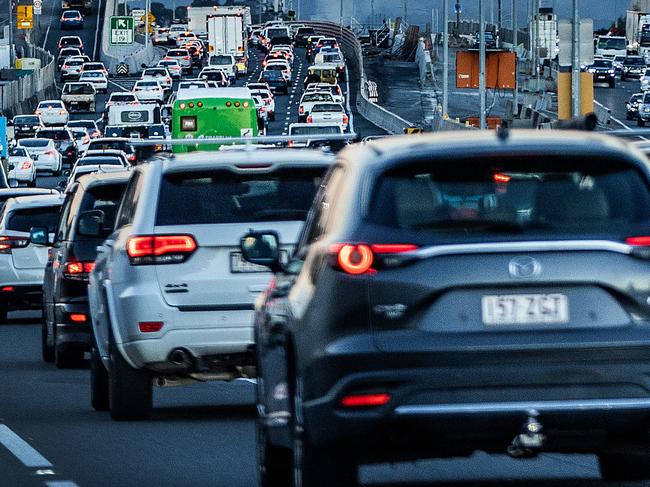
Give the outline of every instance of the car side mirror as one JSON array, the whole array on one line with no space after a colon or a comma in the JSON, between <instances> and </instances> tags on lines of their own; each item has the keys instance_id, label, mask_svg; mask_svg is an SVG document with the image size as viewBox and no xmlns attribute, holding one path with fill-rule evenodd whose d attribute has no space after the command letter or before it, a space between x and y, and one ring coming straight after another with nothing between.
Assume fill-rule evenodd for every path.
<instances>
[{"instance_id":1,"label":"car side mirror","mask_svg":"<svg viewBox=\"0 0 650 487\"><path fill-rule=\"evenodd\" d=\"M65 190L67 186L67 179L61 179L57 184L57 188L58 188L61 190Z\"/></svg>"},{"instance_id":2,"label":"car side mirror","mask_svg":"<svg viewBox=\"0 0 650 487\"><path fill-rule=\"evenodd\" d=\"M103 211L99 210L91 210L80 213L78 227L78 233L80 236L97 237L102 237L103 225L105 216Z\"/></svg>"},{"instance_id":3,"label":"car side mirror","mask_svg":"<svg viewBox=\"0 0 650 487\"><path fill-rule=\"evenodd\" d=\"M32 227L30 230L30 240L33 244L43 246L47 246L49 242L49 235L48 228L44 227Z\"/></svg>"},{"instance_id":4,"label":"car side mirror","mask_svg":"<svg viewBox=\"0 0 650 487\"><path fill-rule=\"evenodd\" d=\"M69 170L64 170L62 173L63 176L68 177L70 176L71 172L71 170L67 169Z\"/></svg>"},{"instance_id":5,"label":"car side mirror","mask_svg":"<svg viewBox=\"0 0 650 487\"><path fill-rule=\"evenodd\" d=\"M12 120L7 120L7 126L13 126L14 124Z\"/></svg>"},{"instance_id":6,"label":"car side mirror","mask_svg":"<svg viewBox=\"0 0 650 487\"><path fill-rule=\"evenodd\" d=\"M283 267L280 261L280 254L279 237L277 233L272 231L265 231L261 232L250 232L242 237L240 241L240 247L243 259L251 263L269 268L273 272L281 271Z\"/></svg>"}]
</instances>

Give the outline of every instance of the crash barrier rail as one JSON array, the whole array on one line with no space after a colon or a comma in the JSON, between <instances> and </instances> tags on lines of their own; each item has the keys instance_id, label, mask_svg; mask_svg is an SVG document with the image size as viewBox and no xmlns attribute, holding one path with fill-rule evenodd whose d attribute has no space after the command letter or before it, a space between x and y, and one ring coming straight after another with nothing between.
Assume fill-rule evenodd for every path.
<instances>
[{"instance_id":1,"label":"crash barrier rail","mask_svg":"<svg viewBox=\"0 0 650 487\"><path fill-rule=\"evenodd\" d=\"M594 112L598 120L598 123L603 126L609 126L611 119L611 110L599 102L594 99Z\"/></svg>"},{"instance_id":2,"label":"crash barrier rail","mask_svg":"<svg viewBox=\"0 0 650 487\"><path fill-rule=\"evenodd\" d=\"M341 46L342 51L346 59L346 64L349 69L348 83L351 87L348 102L354 103L358 112L370 122L392 134L404 134L404 129L414 125L395 114L371 101L366 89L367 81L364 70L361 44L354 33L349 29L332 22L318 21L300 22L305 25L312 26L317 34L336 38Z\"/></svg>"},{"instance_id":3,"label":"crash barrier rail","mask_svg":"<svg viewBox=\"0 0 650 487\"><path fill-rule=\"evenodd\" d=\"M104 63L110 74L116 74L116 68L117 64L128 64L130 73L136 73L140 71L143 64L148 66L155 65L160 56L159 50L150 42L146 47L135 38L133 44L129 45L111 45L110 17L116 15L116 8L117 0L106 0L104 9L102 39L100 58Z\"/></svg>"},{"instance_id":4,"label":"crash barrier rail","mask_svg":"<svg viewBox=\"0 0 650 487\"><path fill-rule=\"evenodd\" d=\"M133 146L140 147L162 145L186 145L190 146L211 145L219 144L223 145L238 144L249 146L256 143L269 144L282 144L306 142L354 141L358 139L358 134L351 132L342 134L312 135L276 136L229 137L208 137L173 139L130 139L129 141Z\"/></svg>"},{"instance_id":5,"label":"crash barrier rail","mask_svg":"<svg viewBox=\"0 0 650 487\"><path fill-rule=\"evenodd\" d=\"M33 70L31 73L0 86L0 107L3 114L8 117L12 117L17 114L24 113L33 113L40 100L58 98L55 80L56 74L54 58L50 53L39 47L27 44L25 56L39 59L41 63L41 68Z\"/></svg>"}]
</instances>

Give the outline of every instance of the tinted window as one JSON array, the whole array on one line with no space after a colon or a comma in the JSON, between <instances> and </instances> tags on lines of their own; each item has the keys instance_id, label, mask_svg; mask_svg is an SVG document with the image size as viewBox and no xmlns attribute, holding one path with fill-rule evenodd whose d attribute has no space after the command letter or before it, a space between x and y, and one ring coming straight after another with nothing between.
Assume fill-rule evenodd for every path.
<instances>
[{"instance_id":1,"label":"tinted window","mask_svg":"<svg viewBox=\"0 0 650 487\"><path fill-rule=\"evenodd\" d=\"M97 165L123 165L122 161L118 157L103 156L105 157L87 156L89 157L84 157L78 160L77 164L78 166Z\"/></svg>"},{"instance_id":2,"label":"tinted window","mask_svg":"<svg viewBox=\"0 0 650 487\"><path fill-rule=\"evenodd\" d=\"M341 129L337 126L320 126L313 126L290 127L290 135L310 135L319 134L323 135L328 134L341 134Z\"/></svg>"},{"instance_id":3,"label":"tinted window","mask_svg":"<svg viewBox=\"0 0 650 487\"><path fill-rule=\"evenodd\" d=\"M650 196L646 182L636 170L611 159L579 160L575 158L543 158L528 157L523 159L456 160L451 164L429 162L397 170L382 177L375 188L368 219L374 223L404 230L432 232L443 238L460 239L475 238L479 235L490 234L526 237L531 234L594 235L609 235L620 232L622 236L646 229L650 215Z\"/></svg>"},{"instance_id":4,"label":"tinted window","mask_svg":"<svg viewBox=\"0 0 650 487\"><path fill-rule=\"evenodd\" d=\"M45 130L42 129L37 131L37 136L40 137L55 140L70 140L71 138L69 132L66 130L49 130L45 129Z\"/></svg>"},{"instance_id":5,"label":"tinted window","mask_svg":"<svg viewBox=\"0 0 650 487\"><path fill-rule=\"evenodd\" d=\"M39 104L39 108L42 109L62 108L63 108L63 103L61 102L50 102L44 103L46 102L42 102L40 103Z\"/></svg>"},{"instance_id":6,"label":"tinted window","mask_svg":"<svg viewBox=\"0 0 650 487\"><path fill-rule=\"evenodd\" d=\"M115 229L117 229L132 223L135 213L141 191L143 178L141 172L136 172L130 179L121 201L119 210L115 225Z\"/></svg>"},{"instance_id":7,"label":"tinted window","mask_svg":"<svg viewBox=\"0 0 650 487\"><path fill-rule=\"evenodd\" d=\"M84 83L85 84L68 84L64 86L64 93L69 94L91 94L96 93L92 85Z\"/></svg>"},{"instance_id":8,"label":"tinted window","mask_svg":"<svg viewBox=\"0 0 650 487\"><path fill-rule=\"evenodd\" d=\"M27 155L26 151L24 148L18 147L14 147L9 150L9 156L23 157Z\"/></svg>"},{"instance_id":9,"label":"tinted window","mask_svg":"<svg viewBox=\"0 0 650 487\"><path fill-rule=\"evenodd\" d=\"M59 217L60 205L53 206L25 209L21 209L14 211L9 215L7 227L8 230L18 231L22 232L29 233L32 227L47 227L50 233L55 233Z\"/></svg>"},{"instance_id":10,"label":"tinted window","mask_svg":"<svg viewBox=\"0 0 650 487\"><path fill-rule=\"evenodd\" d=\"M210 63L208 64L215 65L228 65L232 64L232 60L233 61L231 56L220 55L210 56Z\"/></svg>"},{"instance_id":11,"label":"tinted window","mask_svg":"<svg viewBox=\"0 0 650 487\"><path fill-rule=\"evenodd\" d=\"M342 105L334 104L326 104L324 103L320 104L315 104L312 110L314 112L342 112L343 110L341 106Z\"/></svg>"},{"instance_id":12,"label":"tinted window","mask_svg":"<svg viewBox=\"0 0 650 487\"><path fill-rule=\"evenodd\" d=\"M236 174L226 171L217 171L205 173L168 174L163 179L160 194L156 225L206 224L275 221L299 221L305 219L324 172L324 169L286 169L269 174L259 175Z\"/></svg>"},{"instance_id":13,"label":"tinted window","mask_svg":"<svg viewBox=\"0 0 650 487\"><path fill-rule=\"evenodd\" d=\"M39 118L38 116L18 116L13 118L14 124L34 125L38 125L40 123Z\"/></svg>"},{"instance_id":14,"label":"tinted window","mask_svg":"<svg viewBox=\"0 0 650 487\"><path fill-rule=\"evenodd\" d=\"M50 142L49 140L41 139L24 139L20 140L20 145L24 147L33 148L43 148L49 144Z\"/></svg>"},{"instance_id":15,"label":"tinted window","mask_svg":"<svg viewBox=\"0 0 650 487\"><path fill-rule=\"evenodd\" d=\"M84 211L101 210L104 214L103 228L112 229L115 223L118 207L123 193L127 183L113 185L104 185L95 187L86 192L81 205L80 212Z\"/></svg>"}]
</instances>

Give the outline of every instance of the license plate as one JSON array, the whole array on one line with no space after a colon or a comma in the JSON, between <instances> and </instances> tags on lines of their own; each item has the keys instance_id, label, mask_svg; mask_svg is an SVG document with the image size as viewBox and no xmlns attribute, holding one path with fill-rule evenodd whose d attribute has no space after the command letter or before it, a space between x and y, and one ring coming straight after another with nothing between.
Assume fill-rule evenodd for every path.
<instances>
[{"instance_id":1,"label":"license plate","mask_svg":"<svg viewBox=\"0 0 650 487\"><path fill-rule=\"evenodd\" d=\"M249 273L270 272L270 270L266 267L251 263L243 259L241 252L230 252L230 263L231 273ZM281 262L286 263L288 260L288 252L285 250L281 250L280 257Z\"/></svg>"},{"instance_id":2,"label":"license plate","mask_svg":"<svg viewBox=\"0 0 650 487\"><path fill-rule=\"evenodd\" d=\"M568 323L569 319L567 296L562 294L520 294L516 295L488 295L482 297L482 318L485 325L511 325Z\"/></svg>"}]
</instances>

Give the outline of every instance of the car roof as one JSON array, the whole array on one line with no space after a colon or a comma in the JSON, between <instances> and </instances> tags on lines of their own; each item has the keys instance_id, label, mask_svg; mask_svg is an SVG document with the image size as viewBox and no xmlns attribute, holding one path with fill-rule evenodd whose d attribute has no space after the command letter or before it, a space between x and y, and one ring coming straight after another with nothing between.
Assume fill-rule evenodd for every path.
<instances>
[{"instance_id":1,"label":"car roof","mask_svg":"<svg viewBox=\"0 0 650 487\"><path fill-rule=\"evenodd\" d=\"M229 151L225 153L203 152L199 151L187 154L182 154L167 156L162 156L158 159L154 159L153 164L158 160L163 164L163 173L172 173L193 172L203 170L210 170L222 168L227 169L237 169L237 165L247 166L251 164L270 165L265 171L271 172L280 167L315 167L328 166L333 163L334 158L319 151L288 149L276 149L268 151L249 150ZM247 170L239 168L243 171Z\"/></svg>"},{"instance_id":2,"label":"car roof","mask_svg":"<svg viewBox=\"0 0 650 487\"><path fill-rule=\"evenodd\" d=\"M54 189L40 188L0 188L0 196L6 196L14 194L39 195L53 195L60 194L59 190Z\"/></svg>"},{"instance_id":3,"label":"car roof","mask_svg":"<svg viewBox=\"0 0 650 487\"><path fill-rule=\"evenodd\" d=\"M608 156L625 157L634 161L650 178L650 163L642 153L623 140L602 134L568 130L560 131L510 130L507 136L500 136L493 131L480 131L476 130L469 138L465 132L445 132L441 134L425 134L414 136L392 136L383 138L365 146L357 144L350 146L340 153L341 161L346 164L352 172L363 172L382 166L389 168L403 161L410 161L423 157L440 156L442 163L447 164L449 155L459 158L469 158L484 154L507 155L555 154L564 156L572 153L584 158L595 157L600 158Z\"/></svg>"},{"instance_id":4,"label":"car roof","mask_svg":"<svg viewBox=\"0 0 650 487\"><path fill-rule=\"evenodd\" d=\"M81 176L76 182L80 184L85 189L106 185L126 183L132 174L130 171L117 171L119 172L101 173L94 173Z\"/></svg>"},{"instance_id":5,"label":"car roof","mask_svg":"<svg viewBox=\"0 0 650 487\"><path fill-rule=\"evenodd\" d=\"M25 208L33 208L61 205L65 196L60 193L52 194L45 194L30 196L22 196L8 199L6 205L12 209L16 207Z\"/></svg>"}]
</instances>

